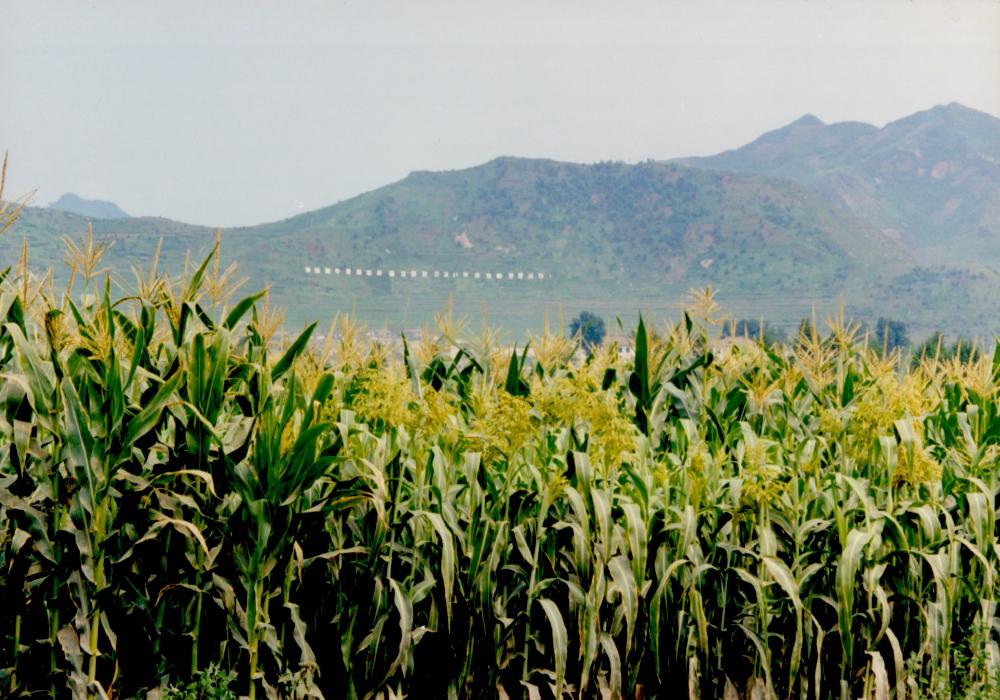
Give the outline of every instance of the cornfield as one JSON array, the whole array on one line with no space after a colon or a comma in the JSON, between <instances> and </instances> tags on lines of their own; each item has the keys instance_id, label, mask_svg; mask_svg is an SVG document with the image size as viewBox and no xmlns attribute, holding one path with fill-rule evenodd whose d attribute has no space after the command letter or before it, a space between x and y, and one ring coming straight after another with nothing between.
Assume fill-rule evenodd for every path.
<instances>
[{"instance_id":1,"label":"cornfield","mask_svg":"<svg viewBox=\"0 0 1000 700\"><path fill-rule=\"evenodd\" d=\"M998 695L997 525L1000 353L964 362L927 357L916 365L866 346L849 323L831 318L829 333L807 332L788 348L716 340L720 324L709 295L695 300L677 323L637 328L632 359L610 344L581 359L573 342L548 331L523 348L503 349L490 329L475 333L445 313L422 339L392 347L369 341L344 317L321 343L311 326L289 342L275 336L280 320L260 293L227 305L232 279L215 254L181 279L138 275L134 293L115 295L97 265L102 250L90 240L70 249L77 284L59 295L24 264L3 273L0 292L0 692L7 697L159 698L212 669L232 670L231 691L250 698L589 698L986 698Z\"/></svg>"}]
</instances>

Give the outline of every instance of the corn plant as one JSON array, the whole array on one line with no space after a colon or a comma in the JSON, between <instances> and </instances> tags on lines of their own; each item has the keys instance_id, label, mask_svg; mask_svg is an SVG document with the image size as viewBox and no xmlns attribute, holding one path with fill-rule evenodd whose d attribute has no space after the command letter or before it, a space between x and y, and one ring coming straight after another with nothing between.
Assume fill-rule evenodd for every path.
<instances>
[{"instance_id":1,"label":"corn plant","mask_svg":"<svg viewBox=\"0 0 1000 700\"><path fill-rule=\"evenodd\" d=\"M786 347L719 337L722 320L709 293L696 297L677 323L638 323L631 360L612 345L577 354L572 342L548 330L524 348L501 348L491 328L472 338L448 312L418 342L366 343L350 318L339 319L324 345L313 340L314 324L284 340L264 292L231 302L231 269L221 269L219 249L175 279L158 270L118 284L99 269L105 245L89 236L71 249L74 285L58 293L23 262L0 274L0 690L5 696L122 697L202 692L209 681L218 697L610 697L842 698L997 697L1000 660L997 633L1000 353L912 359L870 348L843 317L830 319L826 336L811 327Z\"/></svg>"}]
</instances>

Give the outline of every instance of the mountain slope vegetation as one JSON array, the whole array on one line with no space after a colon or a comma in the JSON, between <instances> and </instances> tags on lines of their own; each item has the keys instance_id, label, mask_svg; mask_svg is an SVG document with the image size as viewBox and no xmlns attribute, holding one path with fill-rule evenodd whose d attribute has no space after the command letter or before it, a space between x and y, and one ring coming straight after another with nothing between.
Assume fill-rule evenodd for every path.
<instances>
[{"instance_id":1,"label":"mountain slope vegetation","mask_svg":"<svg viewBox=\"0 0 1000 700\"><path fill-rule=\"evenodd\" d=\"M361 320L398 329L422 325L451 299L457 312L477 317L484 305L491 320L515 332L539 327L544 313L592 311L608 317L634 315L638 310L673 316L678 299L690 288L712 285L734 315L769 319L790 328L814 310L822 317L843 304L850 315L905 318L917 338L938 328L958 333L985 333L1000 322L991 302L1000 255L1000 120L957 104L914 114L880 128L862 123L827 124L808 115L743 147L710 157L668 162L573 164L548 160L503 157L465 170L413 173L403 180L339 203L278 222L222 230L223 251L256 286L270 285L273 300L287 307L291 323L353 310ZM213 246L213 229L157 218L97 219L49 209L28 208L0 246L0 264L14 264L20 255L19 238L28 240L32 264L43 270L64 258L62 237L80 238L91 225L97 241L114 242L103 263L127 286L131 265L149 265L160 246L160 268L176 274L188 255L202 256ZM429 270L429 278L389 277L389 270ZM372 276L331 274L337 269L373 270Z\"/></svg>"},{"instance_id":2,"label":"mountain slope vegetation","mask_svg":"<svg viewBox=\"0 0 1000 700\"><path fill-rule=\"evenodd\" d=\"M745 173L762 174L793 179L826 199L829 203L877 227L884 234L901 241L920 261L962 263L972 260L1000 264L1000 119L954 103L923 111L889 123L882 128L860 123L827 124L809 115L741 147L712 157L684 159L685 164Z\"/></svg>"},{"instance_id":3,"label":"mountain slope vegetation","mask_svg":"<svg viewBox=\"0 0 1000 700\"><path fill-rule=\"evenodd\" d=\"M668 313L685 289L712 284L736 299L806 287L836 296L846 280L864 277L873 260L887 264L901 255L897 245L850 215L836 210L804 187L786 179L716 172L664 163L578 165L544 160L500 158L472 169L439 173L419 172L393 184L333 206L274 223L222 231L226 253L253 281L270 285L275 298L293 313L328 315L353 308L372 323L386 317L395 326L419 324L452 297L465 311L476 312L485 301L496 321L523 326L540 322L539 303L556 312L561 304L622 315L648 306ZM53 210L26 209L15 233L29 237L36 262L60 260L63 235L77 238L91 225L98 240L113 241L105 262L125 280L129 266L151 261L161 238L160 266L177 272L188 250L201 255L212 245L212 230L161 219L93 220ZM493 273L492 284L459 277L432 281L303 274L307 267ZM496 273L544 273L545 281L495 280ZM11 245L4 250L7 264L15 262L18 251ZM810 310L801 304L792 315Z\"/></svg>"}]
</instances>

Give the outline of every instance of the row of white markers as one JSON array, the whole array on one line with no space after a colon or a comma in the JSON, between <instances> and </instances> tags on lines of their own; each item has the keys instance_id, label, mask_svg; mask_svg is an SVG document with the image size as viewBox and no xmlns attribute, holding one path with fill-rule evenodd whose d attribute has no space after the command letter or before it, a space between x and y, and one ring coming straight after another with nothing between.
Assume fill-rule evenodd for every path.
<instances>
[{"instance_id":1,"label":"row of white markers","mask_svg":"<svg viewBox=\"0 0 1000 700\"><path fill-rule=\"evenodd\" d=\"M460 278L466 279L509 280L545 280L545 273L539 272L495 272L453 272L434 270L392 270L351 268L327 267L319 267L305 266L304 270L306 274L346 275L360 277L364 276L371 277L429 278L455 279Z\"/></svg>"}]
</instances>

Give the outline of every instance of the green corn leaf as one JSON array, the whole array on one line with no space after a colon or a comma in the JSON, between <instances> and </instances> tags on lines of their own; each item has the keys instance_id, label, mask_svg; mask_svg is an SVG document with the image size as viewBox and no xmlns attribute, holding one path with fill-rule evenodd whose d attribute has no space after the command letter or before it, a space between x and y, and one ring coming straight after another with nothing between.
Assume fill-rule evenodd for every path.
<instances>
[{"instance_id":1,"label":"green corn leaf","mask_svg":"<svg viewBox=\"0 0 1000 700\"><path fill-rule=\"evenodd\" d=\"M218 249L214 248L204 259L189 280L183 296L185 301L190 301L196 298L200 291L204 275L210 263L218 253Z\"/></svg>"},{"instance_id":2,"label":"green corn leaf","mask_svg":"<svg viewBox=\"0 0 1000 700\"><path fill-rule=\"evenodd\" d=\"M137 326L133 325L132 331L129 335L133 346L132 354L130 359L128 372L124 384L125 389L131 386L141 362L147 351L146 344L149 339L146 333L150 330L147 324L143 323ZM119 322L123 323L127 322L123 315L119 315ZM147 313L145 305L143 308L143 314Z\"/></svg>"},{"instance_id":3,"label":"green corn leaf","mask_svg":"<svg viewBox=\"0 0 1000 700\"><path fill-rule=\"evenodd\" d=\"M47 412L52 401L54 390L53 380L45 369L43 361L36 350L35 344L28 341L18 325L11 323L5 323L4 328L11 338L18 353L28 381L36 410L42 412Z\"/></svg>"},{"instance_id":4,"label":"green corn leaf","mask_svg":"<svg viewBox=\"0 0 1000 700\"><path fill-rule=\"evenodd\" d=\"M441 572L448 625L450 629L452 615L452 606L455 572L455 549L452 535L440 514L429 512L425 512L421 514L428 519L437 533L441 544Z\"/></svg>"},{"instance_id":5,"label":"green corn leaf","mask_svg":"<svg viewBox=\"0 0 1000 700\"><path fill-rule=\"evenodd\" d=\"M66 432L66 452L72 467L83 475L83 481L87 485L90 507L95 503L98 485L102 480L103 474L100 470L99 460L92 459L92 452L94 445L94 439L88 426L88 418L84 413L75 387L68 377L61 382L61 392L63 397Z\"/></svg>"},{"instance_id":6,"label":"green corn leaf","mask_svg":"<svg viewBox=\"0 0 1000 700\"><path fill-rule=\"evenodd\" d=\"M609 686L611 698L618 700L622 697L622 686L621 661L618 649L612 637L606 633L600 635L600 645L608 659L610 670Z\"/></svg>"},{"instance_id":7,"label":"green corn leaf","mask_svg":"<svg viewBox=\"0 0 1000 700\"><path fill-rule=\"evenodd\" d=\"M630 653L638 614L639 603L638 598L638 592L635 579L627 559L624 555L619 555L611 559L608 565L615 587L619 590L625 611L626 627L626 657Z\"/></svg>"},{"instance_id":8,"label":"green corn leaf","mask_svg":"<svg viewBox=\"0 0 1000 700\"><path fill-rule=\"evenodd\" d=\"M778 584L789 598L797 611L802 611L803 605L799 595L799 588L791 571L788 567L781 559L771 556L764 556L763 561L770 575Z\"/></svg>"},{"instance_id":9,"label":"green corn leaf","mask_svg":"<svg viewBox=\"0 0 1000 700\"><path fill-rule=\"evenodd\" d=\"M163 411L171 401L176 399L177 392L184 378L183 374L179 371L161 385L154 397L147 402L139 413L128 422L124 441L125 445L131 447L143 436L156 426Z\"/></svg>"},{"instance_id":10,"label":"green corn leaf","mask_svg":"<svg viewBox=\"0 0 1000 700\"><path fill-rule=\"evenodd\" d=\"M853 657L853 635L852 626L856 584L856 577L864 550L871 538L871 533L866 530L850 530L842 554L837 566L835 578L838 601L838 611L839 629L844 653L845 663L850 664Z\"/></svg>"},{"instance_id":11,"label":"green corn leaf","mask_svg":"<svg viewBox=\"0 0 1000 700\"><path fill-rule=\"evenodd\" d=\"M549 621L552 637L552 652L554 656L555 663L556 683L555 694L557 698L561 697L565 676L568 652L568 636L561 612L556 604L551 599L544 598L538 599Z\"/></svg>"},{"instance_id":12,"label":"green corn leaf","mask_svg":"<svg viewBox=\"0 0 1000 700\"><path fill-rule=\"evenodd\" d=\"M277 379L287 372L297 358L303 351L316 327L317 323L312 323L301 333L272 368L271 375L273 379Z\"/></svg>"},{"instance_id":13,"label":"green corn leaf","mask_svg":"<svg viewBox=\"0 0 1000 700\"><path fill-rule=\"evenodd\" d=\"M395 670L405 665L410 654L412 642L412 635L414 615L411 600L403 591L400 584L396 580L390 579L389 583L393 593L394 602L399 618L399 625L401 637L398 652L390 667L389 676Z\"/></svg>"},{"instance_id":14,"label":"green corn leaf","mask_svg":"<svg viewBox=\"0 0 1000 700\"><path fill-rule=\"evenodd\" d=\"M231 330L240 322L245 315L254 305L257 301L267 294L267 289L256 294L243 298L230 310L222 324L224 328Z\"/></svg>"}]
</instances>

